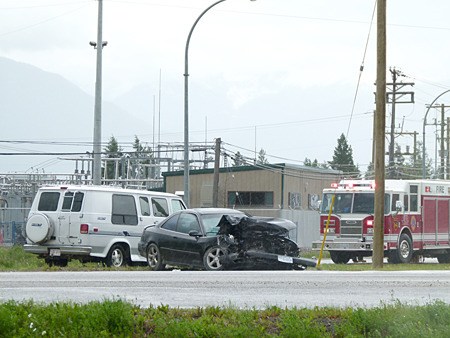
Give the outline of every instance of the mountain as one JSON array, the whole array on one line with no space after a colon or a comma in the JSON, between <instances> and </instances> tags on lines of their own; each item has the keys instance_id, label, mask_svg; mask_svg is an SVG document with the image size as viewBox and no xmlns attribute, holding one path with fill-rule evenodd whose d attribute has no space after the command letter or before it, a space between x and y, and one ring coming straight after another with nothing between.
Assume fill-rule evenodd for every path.
<instances>
[{"instance_id":1,"label":"mountain","mask_svg":"<svg viewBox=\"0 0 450 338\"><path fill-rule=\"evenodd\" d=\"M94 98L66 79L59 75L47 72L31 65L18 62L0 56L0 115L1 121L0 152L84 152L93 150L91 144L93 136L94 110ZM113 134L121 142L133 142L135 134L144 129L151 130L148 123L130 114L126 110L108 102L102 102L102 140L107 141ZM9 157L7 162L2 155L0 165L0 172L7 170L21 171L24 167L28 168L33 165L29 163L14 168L10 162L18 159ZM49 145L50 140L58 143L66 141L65 145ZM77 146L66 143L79 143ZM34 141L24 143L21 141Z\"/></svg>"}]
</instances>

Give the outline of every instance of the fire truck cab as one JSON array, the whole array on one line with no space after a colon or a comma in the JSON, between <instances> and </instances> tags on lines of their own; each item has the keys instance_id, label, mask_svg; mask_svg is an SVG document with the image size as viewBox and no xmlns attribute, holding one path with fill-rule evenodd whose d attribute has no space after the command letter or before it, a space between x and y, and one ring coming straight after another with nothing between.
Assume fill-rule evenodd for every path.
<instances>
[{"instance_id":1,"label":"fire truck cab","mask_svg":"<svg viewBox=\"0 0 450 338\"><path fill-rule=\"evenodd\" d=\"M385 180L384 210L384 254L390 263L408 263L417 257L436 257L440 263L450 263L450 182L441 180ZM349 260L372 255L373 245L374 209L375 182L371 180L343 180L328 189L324 189L320 209L320 230L321 240L313 242L312 248L316 250L321 248L325 236L324 249L329 251L332 261L337 264L346 264Z\"/></svg>"}]
</instances>

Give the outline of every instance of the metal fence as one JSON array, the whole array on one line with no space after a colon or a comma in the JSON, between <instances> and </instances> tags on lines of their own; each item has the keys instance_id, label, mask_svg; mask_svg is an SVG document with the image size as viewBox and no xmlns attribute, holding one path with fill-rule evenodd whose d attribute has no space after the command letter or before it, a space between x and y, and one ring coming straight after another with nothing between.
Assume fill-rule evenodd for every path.
<instances>
[{"instance_id":1,"label":"metal fence","mask_svg":"<svg viewBox=\"0 0 450 338\"><path fill-rule=\"evenodd\" d=\"M0 208L0 246L4 246L21 245L25 243L24 231L26 223L26 218L30 209L28 208Z\"/></svg>"}]
</instances>

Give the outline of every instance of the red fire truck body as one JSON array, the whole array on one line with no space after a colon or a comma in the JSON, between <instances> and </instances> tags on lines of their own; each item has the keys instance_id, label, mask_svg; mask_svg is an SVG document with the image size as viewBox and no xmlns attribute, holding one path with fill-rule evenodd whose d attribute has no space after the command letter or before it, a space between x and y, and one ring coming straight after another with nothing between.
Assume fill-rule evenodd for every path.
<instances>
[{"instance_id":1,"label":"red fire truck body","mask_svg":"<svg viewBox=\"0 0 450 338\"><path fill-rule=\"evenodd\" d=\"M385 180L384 214L384 254L391 263L408 263L415 257L436 257L440 263L450 263L450 182L441 180ZM375 182L371 180L344 180L337 184L328 189L324 189L321 203L320 216L320 230L321 240L313 242L313 249L321 249L333 196L334 201L324 245L324 249L329 251L333 262L339 264L345 264L351 259L372 255L373 243L374 209L374 202Z\"/></svg>"}]
</instances>

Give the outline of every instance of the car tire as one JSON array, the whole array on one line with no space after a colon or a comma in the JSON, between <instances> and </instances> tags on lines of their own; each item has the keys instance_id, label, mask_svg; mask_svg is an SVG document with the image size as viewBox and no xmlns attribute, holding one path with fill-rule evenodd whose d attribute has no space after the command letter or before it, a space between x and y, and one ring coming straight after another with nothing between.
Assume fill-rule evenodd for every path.
<instances>
[{"instance_id":1,"label":"car tire","mask_svg":"<svg viewBox=\"0 0 450 338\"><path fill-rule=\"evenodd\" d=\"M126 250L123 245L119 244L114 244L109 251L105 261L106 266L111 267L115 267L115 268L124 266L128 264L128 255Z\"/></svg>"},{"instance_id":2,"label":"car tire","mask_svg":"<svg viewBox=\"0 0 450 338\"><path fill-rule=\"evenodd\" d=\"M223 265L220 261L220 258L225 255L225 252L223 248L216 246L212 247L211 247L206 250L203 256L203 263L205 270L212 271L219 271L224 269Z\"/></svg>"},{"instance_id":3,"label":"car tire","mask_svg":"<svg viewBox=\"0 0 450 338\"><path fill-rule=\"evenodd\" d=\"M148 246L147 251L147 263L150 269L151 270L155 271L159 271L163 270L165 266L162 263L162 258L160 252L160 251L157 245L153 243L152 243Z\"/></svg>"},{"instance_id":4,"label":"car tire","mask_svg":"<svg viewBox=\"0 0 450 338\"><path fill-rule=\"evenodd\" d=\"M330 257L334 264L347 264L351 257L351 254L348 252L330 251Z\"/></svg>"}]
</instances>

